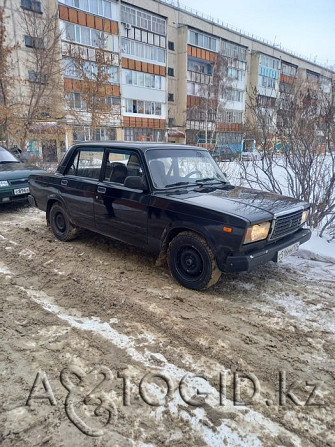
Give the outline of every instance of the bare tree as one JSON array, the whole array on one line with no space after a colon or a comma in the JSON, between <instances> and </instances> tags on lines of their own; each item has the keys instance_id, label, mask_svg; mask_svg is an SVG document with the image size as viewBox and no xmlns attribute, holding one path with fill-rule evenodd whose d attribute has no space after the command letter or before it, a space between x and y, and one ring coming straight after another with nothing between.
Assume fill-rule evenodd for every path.
<instances>
[{"instance_id":1,"label":"bare tree","mask_svg":"<svg viewBox=\"0 0 335 447\"><path fill-rule=\"evenodd\" d=\"M5 142L5 146L9 146L11 123L17 112L15 105L13 90L15 83L15 79L13 75L13 62L12 58L13 52L17 49L18 45L16 44L8 44L7 33L5 23L6 0L5 0L2 8L0 8L0 140Z\"/></svg>"},{"instance_id":2,"label":"bare tree","mask_svg":"<svg viewBox=\"0 0 335 447\"><path fill-rule=\"evenodd\" d=\"M24 81L23 108L23 112L20 117L20 127L16 130L23 148L30 134L30 129L33 124L39 121L50 121L61 118L64 114L64 103L62 93L62 73L60 43L60 33L58 23L58 10L51 7L47 1L42 15L34 12L22 10L20 13L20 21L21 28L25 36L25 46L29 48L26 55L25 68L28 75Z\"/></svg>"},{"instance_id":3,"label":"bare tree","mask_svg":"<svg viewBox=\"0 0 335 447\"><path fill-rule=\"evenodd\" d=\"M249 120L247 124L247 132L256 136L262 155L262 160L242 164L243 176L250 186L259 186L263 189L287 195L309 202L312 206L308 224L315 228L319 227L322 233L334 222L335 202L335 154L332 150L334 142L335 112L334 93L334 82L327 93L316 82L296 80L292 85L289 91L282 92L265 104L256 90L252 94L248 105L249 113Z\"/></svg>"},{"instance_id":4,"label":"bare tree","mask_svg":"<svg viewBox=\"0 0 335 447\"><path fill-rule=\"evenodd\" d=\"M187 119L197 121L203 125L198 128L203 127L205 135L204 144L207 148L212 147L215 140L219 125L223 121L223 112L228 99L228 95L231 90L232 79L228 76L228 67L231 62L227 57L220 53L215 55L215 59L211 64L211 74L207 74L199 75L201 81L197 84L196 97L194 101L194 105L188 108L187 113Z\"/></svg>"},{"instance_id":5,"label":"bare tree","mask_svg":"<svg viewBox=\"0 0 335 447\"><path fill-rule=\"evenodd\" d=\"M107 127L116 119L120 118L120 101L115 99L112 94L113 90L111 82L114 78L118 78L119 73L113 58L113 54L105 49L105 37L101 32L97 41L98 46L94 49L90 49L73 45L69 46L66 59L71 66L77 79L76 85L78 92L67 93L67 100L68 114L73 117L76 123L86 125L90 130L90 135L91 139L95 139L96 131L99 127ZM74 103L74 94L79 95L80 104L76 106Z\"/></svg>"}]
</instances>

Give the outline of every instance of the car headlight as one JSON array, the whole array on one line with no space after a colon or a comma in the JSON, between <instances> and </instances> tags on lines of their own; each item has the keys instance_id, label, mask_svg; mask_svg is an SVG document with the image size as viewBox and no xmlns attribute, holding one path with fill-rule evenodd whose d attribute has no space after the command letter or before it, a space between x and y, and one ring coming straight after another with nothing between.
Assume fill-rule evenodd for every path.
<instances>
[{"instance_id":1,"label":"car headlight","mask_svg":"<svg viewBox=\"0 0 335 447\"><path fill-rule=\"evenodd\" d=\"M300 225L304 224L307 220L309 214L309 210L304 210L302 214Z\"/></svg>"},{"instance_id":2,"label":"car headlight","mask_svg":"<svg viewBox=\"0 0 335 447\"><path fill-rule=\"evenodd\" d=\"M247 229L246 234L244 240L244 244L246 244L266 239L269 233L271 224L270 222L261 222L263 223L253 225Z\"/></svg>"},{"instance_id":3,"label":"car headlight","mask_svg":"<svg viewBox=\"0 0 335 447\"><path fill-rule=\"evenodd\" d=\"M4 187L9 186L9 185L8 181L0 181L0 187Z\"/></svg>"}]
</instances>

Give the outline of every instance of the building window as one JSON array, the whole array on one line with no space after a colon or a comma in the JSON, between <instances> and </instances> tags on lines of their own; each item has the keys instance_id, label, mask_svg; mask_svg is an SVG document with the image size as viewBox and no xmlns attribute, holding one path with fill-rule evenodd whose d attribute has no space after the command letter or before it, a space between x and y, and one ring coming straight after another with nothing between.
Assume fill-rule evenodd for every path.
<instances>
[{"instance_id":1,"label":"building window","mask_svg":"<svg viewBox=\"0 0 335 447\"><path fill-rule=\"evenodd\" d=\"M265 95L258 95L258 105L263 108L275 108L276 104L276 98L264 96Z\"/></svg>"},{"instance_id":2,"label":"building window","mask_svg":"<svg viewBox=\"0 0 335 447\"><path fill-rule=\"evenodd\" d=\"M187 70L192 72L201 73L208 75L212 75L213 68L211 63L208 63L200 60L189 58L188 59L187 66Z\"/></svg>"},{"instance_id":3,"label":"building window","mask_svg":"<svg viewBox=\"0 0 335 447\"><path fill-rule=\"evenodd\" d=\"M43 49L44 47L44 43L42 38L25 35L25 46L31 48Z\"/></svg>"},{"instance_id":4,"label":"building window","mask_svg":"<svg viewBox=\"0 0 335 447\"><path fill-rule=\"evenodd\" d=\"M236 59L240 61L246 61L246 48L238 45L234 43L226 41L222 41L222 54L227 57L229 58Z\"/></svg>"},{"instance_id":5,"label":"building window","mask_svg":"<svg viewBox=\"0 0 335 447\"><path fill-rule=\"evenodd\" d=\"M165 142L165 129L140 128L124 128L124 141L139 141L160 142Z\"/></svg>"},{"instance_id":6,"label":"building window","mask_svg":"<svg viewBox=\"0 0 335 447\"><path fill-rule=\"evenodd\" d=\"M294 83L292 83L280 82L279 87L279 89L280 93L287 94L292 94L294 90Z\"/></svg>"},{"instance_id":7,"label":"building window","mask_svg":"<svg viewBox=\"0 0 335 447\"><path fill-rule=\"evenodd\" d=\"M193 82L188 81L187 84L187 94L193 96L197 95L199 91L200 85Z\"/></svg>"},{"instance_id":8,"label":"building window","mask_svg":"<svg viewBox=\"0 0 335 447\"><path fill-rule=\"evenodd\" d=\"M140 72L132 70L123 70L123 83L140 87L145 87L153 89L161 90L165 89L164 77L147 73Z\"/></svg>"},{"instance_id":9,"label":"building window","mask_svg":"<svg viewBox=\"0 0 335 447\"><path fill-rule=\"evenodd\" d=\"M129 24L152 32L157 34L166 35L166 20L154 15L134 8L130 6L122 5L121 6L121 21Z\"/></svg>"},{"instance_id":10,"label":"building window","mask_svg":"<svg viewBox=\"0 0 335 447\"><path fill-rule=\"evenodd\" d=\"M242 81L244 78L244 71L236 69L237 68L232 67L228 67L228 77L232 79L233 80Z\"/></svg>"},{"instance_id":11,"label":"building window","mask_svg":"<svg viewBox=\"0 0 335 447\"><path fill-rule=\"evenodd\" d=\"M319 80L319 74L317 73L311 72L313 71L306 70L307 80L310 81L317 83Z\"/></svg>"},{"instance_id":12,"label":"building window","mask_svg":"<svg viewBox=\"0 0 335 447\"><path fill-rule=\"evenodd\" d=\"M77 110L85 110L86 108L86 103L82 98L82 97L81 93L77 92L72 92L66 95L66 97L67 103L70 109Z\"/></svg>"},{"instance_id":13,"label":"building window","mask_svg":"<svg viewBox=\"0 0 335 447\"><path fill-rule=\"evenodd\" d=\"M265 88L275 89L276 87L276 79L271 77L263 76L259 75L259 78L258 85Z\"/></svg>"},{"instance_id":14,"label":"building window","mask_svg":"<svg viewBox=\"0 0 335 447\"><path fill-rule=\"evenodd\" d=\"M175 49L175 43L172 41L168 41L168 49L172 51L176 50Z\"/></svg>"},{"instance_id":15,"label":"building window","mask_svg":"<svg viewBox=\"0 0 335 447\"><path fill-rule=\"evenodd\" d=\"M122 38L122 55L146 61L155 62L165 64L165 53L166 51L162 48L155 46L148 45L143 43L134 41L126 38Z\"/></svg>"},{"instance_id":16,"label":"building window","mask_svg":"<svg viewBox=\"0 0 335 447\"><path fill-rule=\"evenodd\" d=\"M286 63L282 63L282 68L281 66L282 73L288 76L295 77L297 73L297 67Z\"/></svg>"},{"instance_id":17,"label":"building window","mask_svg":"<svg viewBox=\"0 0 335 447\"><path fill-rule=\"evenodd\" d=\"M121 102L120 97L109 96L105 98L105 103L110 105L113 106L120 106L121 104Z\"/></svg>"},{"instance_id":18,"label":"building window","mask_svg":"<svg viewBox=\"0 0 335 447\"><path fill-rule=\"evenodd\" d=\"M238 90L232 89L231 90L227 90L226 94L225 92L226 98L224 98L228 101L241 102L243 102L243 96L244 92L242 90Z\"/></svg>"},{"instance_id":19,"label":"building window","mask_svg":"<svg viewBox=\"0 0 335 447\"><path fill-rule=\"evenodd\" d=\"M271 78L278 79L279 77L279 71L273 69L260 66L259 69L259 75L260 75Z\"/></svg>"},{"instance_id":20,"label":"building window","mask_svg":"<svg viewBox=\"0 0 335 447\"><path fill-rule=\"evenodd\" d=\"M92 80L96 80L98 73L98 68L96 62L86 61L83 65L83 67L78 67L78 64L71 58L63 58L63 72L65 77L76 79L83 79L83 69L85 72L85 76ZM119 83L119 68L115 66L105 66L99 68L104 69L104 73L109 75L108 79L106 79L106 83L117 84Z\"/></svg>"},{"instance_id":21,"label":"building window","mask_svg":"<svg viewBox=\"0 0 335 447\"><path fill-rule=\"evenodd\" d=\"M170 76L174 76L174 68L168 67L168 75Z\"/></svg>"},{"instance_id":22,"label":"building window","mask_svg":"<svg viewBox=\"0 0 335 447\"><path fill-rule=\"evenodd\" d=\"M150 115L156 115L161 116L162 112L162 104L157 102L132 99L125 99L125 112L128 113L132 113Z\"/></svg>"},{"instance_id":23,"label":"building window","mask_svg":"<svg viewBox=\"0 0 335 447\"><path fill-rule=\"evenodd\" d=\"M42 13L41 7L41 3L40 1L32 0L21 0L21 7L24 9L35 12L40 13Z\"/></svg>"},{"instance_id":24,"label":"building window","mask_svg":"<svg viewBox=\"0 0 335 447\"><path fill-rule=\"evenodd\" d=\"M78 25L68 22L60 21L63 38L66 42L67 41L93 47L103 48L112 52L118 52L118 36L107 34L95 29L82 26Z\"/></svg>"},{"instance_id":25,"label":"building window","mask_svg":"<svg viewBox=\"0 0 335 447\"><path fill-rule=\"evenodd\" d=\"M217 39L196 31L190 30L189 29L188 39L188 43L192 45L206 49L215 52L217 51Z\"/></svg>"},{"instance_id":26,"label":"building window","mask_svg":"<svg viewBox=\"0 0 335 447\"><path fill-rule=\"evenodd\" d=\"M168 100L169 102L173 102L174 100L174 94L170 93L168 93Z\"/></svg>"},{"instance_id":27,"label":"building window","mask_svg":"<svg viewBox=\"0 0 335 447\"><path fill-rule=\"evenodd\" d=\"M112 2L109 0L62 0L58 3L62 3L68 6L77 8L83 11L89 12L95 15L97 15L111 19L117 20L117 7L116 3Z\"/></svg>"},{"instance_id":28,"label":"building window","mask_svg":"<svg viewBox=\"0 0 335 447\"><path fill-rule=\"evenodd\" d=\"M223 123L242 123L242 119L243 115L242 111L226 110L225 109L222 113L221 119Z\"/></svg>"},{"instance_id":29,"label":"building window","mask_svg":"<svg viewBox=\"0 0 335 447\"><path fill-rule=\"evenodd\" d=\"M145 30L143 30L123 22L120 31L120 35L129 39L134 40L147 44L158 46L162 48L166 48L166 39L164 36L152 33Z\"/></svg>"},{"instance_id":30,"label":"building window","mask_svg":"<svg viewBox=\"0 0 335 447\"><path fill-rule=\"evenodd\" d=\"M28 80L31 82L42 84L45 84L47 80L46 75L38 73L34 71L28 71Z\"/></svg>"},{"instance_id":31,"label":"building window","mask_svg":"<svg viewBox=\"0 0 335 447\"><path fill-rule=\"evenodd\" d=\"M106 127L100 127L96 128L94 134L93 134L89 126L73 126L73 141L87 141L91 140L100 141L116 140L116 131L114 128Z\"/></svg>"},{"instance_id":32,"label":"building window","mask_svg":"<svg viewBox=\"0 0 335 447\"><path fill-rule=\"evenodd\" d=\"M280 66L280 60L274 58L263 54L261 54L260 57L260 64L261 66L270 68L275 70L279 70Z\"/></svg>"},{"instance_id":33,"label":"building window","mask_svg":"<svg viewBox=\"0 0 335 447\"><path fill-rule=\"evenodd\" d=\"M168 118L168 127L174 127L175 125L175 119L173 118Z\"/></svg>"},{"instance_id":34,"label":"building window","mask_svg":"<svg viewBox=\"0 0 335 447\"><path fill-rule=\"evenodd\" d=\"M321 76L320 79L320 87L324 93L330 93L331 91L332 82L331 79Z\"/></svg>"},{"instance_id":35,"label":"building window","mask_svg":"<svg viewBox=\"0 0 335 447\"><path fill-rule=\"evenodd\" d=\"M63 61L63 69L64 77L67 77L75 79L80 79L82 75L79 69L72 58L63 58L62 63Z\"/></svg>"}]
</instances>

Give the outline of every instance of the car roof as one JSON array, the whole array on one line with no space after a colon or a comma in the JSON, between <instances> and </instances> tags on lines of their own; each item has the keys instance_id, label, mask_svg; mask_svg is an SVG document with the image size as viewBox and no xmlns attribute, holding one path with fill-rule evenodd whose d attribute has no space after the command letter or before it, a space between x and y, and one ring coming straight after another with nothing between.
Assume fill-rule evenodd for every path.
<instances>
[{"instance_id":1,"label":"car roof","mask_svg":"<svg viewBox=\"0 0 335 447\"><path fill-rule=\"evenodd\" d=\"M122 149L136 149L145 152L152 149L175 149L190 150L194 149L199 150L208 150L202 147L186 145L170 143L159 143L137 142L124 142L106 141L102 142L94 141L86 141L84 142L79 142L71 147L96 147Z\"/></svg>"}]
</instances>

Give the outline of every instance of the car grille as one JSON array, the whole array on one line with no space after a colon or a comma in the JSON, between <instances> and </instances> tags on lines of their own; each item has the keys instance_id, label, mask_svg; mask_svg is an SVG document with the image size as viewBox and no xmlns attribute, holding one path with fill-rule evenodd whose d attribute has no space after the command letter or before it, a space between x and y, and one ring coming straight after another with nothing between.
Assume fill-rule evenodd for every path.
<instances>
[{"instance_id":1,"label":"car grille","mask_svg":"<svg viewBox=\"0 0 335 447\"><path fill-rule=\"evenodd\" d=\"M295 231L300 227L301 219L303 210L300 210L293 213L277 217L275 223L273 231L270 237L270 240L278 239Z\"/></svg>"},{"instance_id":2,"label":"car grille","mask_svg":"<svg viewBox=\"0 0 335 447\"><path fill-rule=\"evenodd\" d=\"M10 180L9 183L14 186L17 185L21 184L26 183L28 182L28 178L22 178L20 179Z\"/></svg>"}]
</instances>

